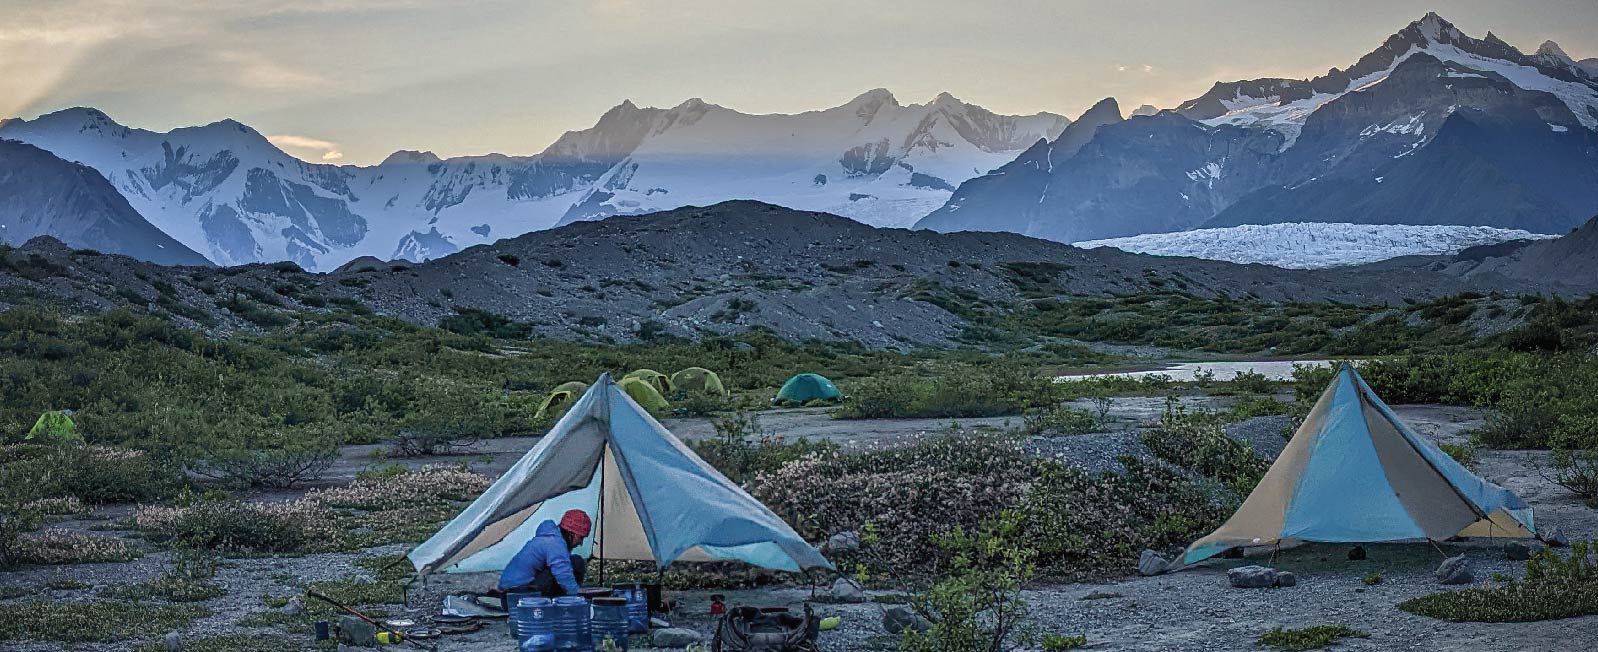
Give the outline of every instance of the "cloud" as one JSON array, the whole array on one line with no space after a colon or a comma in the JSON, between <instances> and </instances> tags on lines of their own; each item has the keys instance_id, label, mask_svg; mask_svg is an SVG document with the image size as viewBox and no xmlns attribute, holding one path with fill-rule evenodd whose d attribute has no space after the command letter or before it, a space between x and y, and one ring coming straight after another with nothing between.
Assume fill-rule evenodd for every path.
<instances>
[{"instance_id":1,"label":"cloud","mask_svg":"<svg viewBox=\"0 0 1598 652\"><path fill-rule=\"evenodd\" d=\"M308 154L319 157L323 161L331 162L340 160L344 157L341 146L334 142L310 137L290 134L280 134L267 136L268 141L291 154L305 158L302 154Z\"/></svg>"},{"instance_id":2,"label":"cloud","mask_svg":"<svg viewBox=\"0 0 1598 652\"><path fill-rule=\"evenodd\" d=\"M1142 71L1145 73L1153 73L1155 69L1154 65L1146 64L1142 64Z\"/></svg>"}]
</instances>

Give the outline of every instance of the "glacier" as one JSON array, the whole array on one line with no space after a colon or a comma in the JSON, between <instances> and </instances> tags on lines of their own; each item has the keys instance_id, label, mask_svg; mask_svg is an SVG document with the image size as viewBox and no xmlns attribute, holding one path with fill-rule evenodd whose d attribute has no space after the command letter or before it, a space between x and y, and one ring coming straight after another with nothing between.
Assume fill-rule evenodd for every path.
<instances>
[{"instance_id":1,"label":"glacier","mask_svg":"<svg viewBox=\"0 0 1598 652\"><path fill-rule=\"evenodd\" d=\"M1407 255L1452 255L1472 246L1496 244L1510 241L1551 239L1557 236L1519 230L1479 226L1442 225L1438 226L1332 223L1308 223L1291 222L1265 225L1247 225L1076 242L1073 246L1086 249L1108 247L1139 254L1189 257L1245 264L1261 264L1290 269L1313 269L1364 264Z\"/></svg>"}]
</instances>

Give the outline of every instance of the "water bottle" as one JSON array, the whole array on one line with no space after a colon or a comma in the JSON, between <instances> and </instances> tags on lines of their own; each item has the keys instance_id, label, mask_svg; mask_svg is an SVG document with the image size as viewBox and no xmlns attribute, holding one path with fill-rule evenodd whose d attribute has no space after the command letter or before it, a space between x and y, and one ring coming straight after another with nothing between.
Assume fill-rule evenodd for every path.
<instances>
[{"instance_id":1,"label":"water bottle","mask_svg":"<svg viewBox=\"0 0 1598 652\"><path fill-rule=\"evenodd\" d=\"M587 600L578 596L563 596L554 599L553 613L554 650L558 652L592 652L591 630L591 606Z\"/></svg>"},{"instance_id":2,"label":"water bottle","mask_svg":"<svg viewBox=\"0 0 1598 652\"><path fill-rule=\"evenodd\" d=\"M626 598L617 597L594 598L592 605L592 640L595 651L603 649L605 642L609 641L617 651L624 652L628 649L629 637L628 633L629 623L628 603Z\"/></svg>"},{"instance_id":3,"label":"water bottle","mask_svg":"<svg viewBox=\"0 0 1598 652\"><path fill-rule=\"evenodd\" d=\"M627 604L628 624L628 631L632 634L643 634L648 632L649 626L649 610L647 590L643 584L635 583L614 584L614 596L625 598Z\"/></svg>"},{"instance_id":4,"label":"water bottle","mask_svg":"<svg viewBox=\"0 0 1598 652\"><path fill-rule=\"evenodd\" d=\"M521 652L552 652L555 648L555 637L553 627L555 616L555 601L542 597L534 596L520 599L513 612L517 619L517 638Z\"/></svg>"}]
</instances>

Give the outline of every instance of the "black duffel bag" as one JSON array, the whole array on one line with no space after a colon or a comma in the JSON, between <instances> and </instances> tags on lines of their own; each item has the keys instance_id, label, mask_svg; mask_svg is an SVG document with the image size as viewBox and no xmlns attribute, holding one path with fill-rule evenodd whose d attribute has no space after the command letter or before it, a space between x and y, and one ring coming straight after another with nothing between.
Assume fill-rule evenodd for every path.
<instances>
[{"instance_id":1,"label":"black duffel bag","mask_svg":"<svg viewBox=\"0 0 1598 652\"><path fill-rule=\"evenodd\" d=\"M819 621L806 603L802 617L784 609L763 609L752 607L733 607L725 613L718 624L712 647L712 652L817 652L816 642L819 632Z\"/></svg>"}]
</instances>

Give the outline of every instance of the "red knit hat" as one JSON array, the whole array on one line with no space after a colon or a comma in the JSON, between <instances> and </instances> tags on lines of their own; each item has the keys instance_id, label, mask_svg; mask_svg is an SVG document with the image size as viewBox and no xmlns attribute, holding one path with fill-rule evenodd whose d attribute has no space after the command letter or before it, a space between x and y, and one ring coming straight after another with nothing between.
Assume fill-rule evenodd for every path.
<instances>
[{"instance_id":1,"label":"red knit hat","mask_svg":"<svg viewBox=\"0 0 1598 652\"><path fill-rule=\"evenodd\" d=\"M573 509L564 513L559 524L560 528L580 538L586 538L591 532L592 524L589 516L581 510Z\"/></svg>"}]
</instances>

